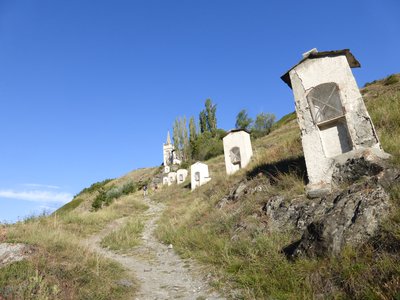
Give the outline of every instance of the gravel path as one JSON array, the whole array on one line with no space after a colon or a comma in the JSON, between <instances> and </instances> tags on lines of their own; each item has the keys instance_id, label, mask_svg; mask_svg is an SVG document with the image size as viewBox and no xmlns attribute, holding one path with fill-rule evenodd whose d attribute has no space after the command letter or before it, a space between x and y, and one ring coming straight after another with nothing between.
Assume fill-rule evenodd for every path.
<instances>
[{"instance_id":1,"label":"gravel path","mask_svg":"<svg viewBox=\"0 0 400 300\"><path fill-rule=\"evenodd\" d=\"M123 225L127 218L121 218L111 223L98 234L86 240L86 245L93 250L104 256L115 260L123 265L133 276L137 278L140 284L138 294L133 298L139 300L155 299L159 300L164 299L185 299L202 300L207 299L211 300L220 299L226 299L212 291L204 277L200 275L199 267L189 260L183 260L175 253L171 246L167 246L161 243L154 237L153 233L156 227L156 223L164 209L164 204L154 202L147 198L143 200L150 208L145 212L146 221L142 237L142 241L141 245L135 248L129 255L121 254L102 248L99 244L102 238L112 231ZM128 281L124 284L130 284Z\"/></svg>"}]
</instances>

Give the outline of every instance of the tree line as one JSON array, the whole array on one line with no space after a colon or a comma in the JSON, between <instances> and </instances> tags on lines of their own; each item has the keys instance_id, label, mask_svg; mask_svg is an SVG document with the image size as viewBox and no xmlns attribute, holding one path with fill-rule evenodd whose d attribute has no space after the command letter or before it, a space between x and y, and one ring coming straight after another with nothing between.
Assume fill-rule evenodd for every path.
<instances>
[{"instance_id":1,"label":"tree line","mask_svg":"<svg viewBox=\"0 0 400 300\"><path fill-rule=\"evenodd\" d=\"M192 161L203 160L207 160L218 155L223 154L223 146L222 139L227 134L225 130L217 128L217 116L216 118L217 105L212 102L211 99L206 99L204 109L200 111L197 123L194 117L190 117L188 125L186 117L177 117L173 124L173 142L178 155L182 160L184 165L189 165ZM275 120L275 115L268 113L259 113L254 120L248 116L247 111L244 109L237 114L235 125L236 129L243 129L249 131L254 139L269 133Z\"/></svg>"}]
</instances>

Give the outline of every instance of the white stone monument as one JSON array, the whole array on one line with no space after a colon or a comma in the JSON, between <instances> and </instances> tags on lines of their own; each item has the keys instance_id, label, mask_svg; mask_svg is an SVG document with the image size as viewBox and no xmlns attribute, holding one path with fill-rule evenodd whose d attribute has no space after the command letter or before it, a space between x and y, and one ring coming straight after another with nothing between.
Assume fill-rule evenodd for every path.
<instances>
[{"instance_id":1,"label":"white stone monument","mask_svg":"<svg viewBox=\"0 0 400 300\"><path fill-rule=\"evenodd\" d=\"M228 133L223 139L224 152L226 171L228 175L232 174L239 170L239 169L244 168L248 165L253 154L251 142L250 138L250 134L246 131L242 129L236 129L228 132Z\"/></svg>"},{"instance_id":2,"label":"white stone monument","mask_svg":"<svg viewBox=\"0 0 400 300\"><path fill-rule=\"evenodd\" d=\"M195 164L191 165L191 189L192 191L198 187L206 183L211 180L209 173L208 165L201 162L196 162Z\"/></svg>"},{"instance_id":3,"label":"white stone monument","mask_svg":"<svg viewBox=\"0 0 400 300\"><path fill-rule=\"evenodd\" d=\"M179 169L177 172L177 184L179 184L183 183L186 179L188 175L188 171L185 169Z\"/></svg>"},{"instance_id":4,"label":"white stone monument","mask_svg":"<svg viewBox=\"0 0 400 300\"><path fill-rule=\"evenodd\" d=\"M335 51L318 52L314 49L302 55L303 59L280 78L293 89L298 123L301 131L302 143L309 181L307 192L310 197L319 196L330 191L333 168L337 162L359 155L368 155L372 153L379 157L388 157L382 150L370 117L367 111L357 85L350 68L360 67L359 63L348 49Z\"/></svg>"},{"instance_id":5,"label":"white stone monument","mask_svg":"<svg viewBox=\"0 0 400 300\"><path fill-rule=\"evenodd\" d=\"M168 176L164 176L163 179L163 185L169 185L169 180Z\"/></svg>"},{"instance_id":6,"label":"white stone monument","mask_svg":"<svg viewBox=\"0 0 400 300\"><path fill-rule=\"evenodd\" d=\"M168 174L168 181L169 179L168 185L170 185L174 183L176 183L177 177L177 173L175 172L171 172L169 173Z\"/></svg>"}]
</instances>

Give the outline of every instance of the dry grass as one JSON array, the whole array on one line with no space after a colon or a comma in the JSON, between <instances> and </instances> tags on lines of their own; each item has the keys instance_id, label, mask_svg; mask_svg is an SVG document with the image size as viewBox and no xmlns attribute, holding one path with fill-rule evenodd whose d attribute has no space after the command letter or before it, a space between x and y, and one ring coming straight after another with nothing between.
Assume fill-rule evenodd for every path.
<instances>
[{"instance_id":1,"label":"dry grass","mask_svg":"<svg viewBox=\"0 0 400 300\"><path fill-rule=\"evenodd\" d=\"M118 285L117 280L126 279L133 281L120 265L112 261L101 257L82 246L81 242L83 238L100 230L113 220L129 215L142 213L147 207L141 200L141 194L131 195L122 197L116 202L100 211L94 212L83 210L72 210L68 212L56 213L50 216L34 217L7 227L6 242L19 242L31 245L36 249L33 255L28 260L12 264L2 269L0 273L0 295L8 297L13 294L14 299L125 299L133 295L136 289Z\"/></svg>"},{"instance_id":2,"label":"dry grass","mask_svg":"<svg viewBox=\"0 0 400 300\"><path fill-rule=\"evenodd\" d=\"M207 266L209 272L214 273L216 286L226 290L240 288L243 299L400 299L400 184L390 190L394 208L389 219L384 222L380 235L370 242L358 248L347 248L337 257L313 260L303 259L289 263L281 252L282 248L298 237L298 232L269 232L268 220L260 209L270 198L279 195L288 200L307 201L303 194L306 177L299 130L292 114L274 126L272 133L253 142L254 156L249 166L231 176L226 177L223 155L207 161L213 180L192 192L186 184L163 187L150 197L167 204L167 208L160 220L156 235L166 243L171 243L182 256L195 258ZM5 294L4 286L16 292L16 298L81 299L126 299L133 291L116 285L116 280L127 276L118 265L98 257L80 246L79 239L97 231L113 220L125 216L134 215L124 228L113 233L102 242L105 246L115 249L127 249L138 243L137 238L142 229L142 220L136 216L146 209L139 199L140 193L120 198L111 205L96 212L90 212L90 205L96 195L96 192L80 195L80 200L69 205L65 211L50 217L35 218L9 227L5 240L26 243L35 246L36 252L29 260L10 265L0 273L0 294ZM384 150L392 154L394 163L400 166L400 88L399 75L369 85L362 91ZM250 189L261 188L261 192L246 194L237 201L230 201L221 208L216 208L219 202L244 180ZM147 181L159 168L137 170L106 185L122 185L129 181Z\"/></svg>"},{"instance_id":3,"label":"dry grass","mask_svg":"<svg viewBox=\"0 0 400 300\"><path fill-rule=\"evenodd\" d=\"M117 264L101 257L82 246L79 239L73 234L62 229L58 222L53 222L54 217L40 217L16 224L8 228L7 241L25 243L34 246L34 255L24 261L15 263L3 268L0 274L0 285L4 290L0 292L3 296L17 299L125 299L135 291L117 284L118 279L131 279L125 271Z\"/></svg>"},{"instance_id":4,"label":"dry grass","mask_svg":"<svg viewBox=\"0 0 400 300\"><path fill-rule=\"evenodd\" d=\"M281 252L282 248L298 237L298 233L292 232L271 233L267 230L268 222L260 211L264 203L271 197L279 195L289 200L307 201L303 194L306 177L298 126L292 115L287 117L272 133L253 142L254 154L252 161L247 168L227 177L222 155L207 162L211 171L212 181L192 192L180 186L175 186L164 189L157 196L157 200L167 202L168 207L161 219L157 232L158 237L166 243L171 243L180 254L186 257L192 257L206 264L218 279L214 285L228 289L241 288L243 299L311 299L315 298L334 299L400 299L400 270L398 248L400 244L400 188L393 187L392 197L395 207L391 216L384 224L380 238L357 249L347 248L337 257L314 260L302 259L295 262L288 262ZM391 79L391 84L386 86L384 82L378 82L367 87L366 103L380 138L383 148L394 156L393 162L400 165L400 85ZM227 203L222 209L217 209L216 204L244 179L249 188L262 187L264 192L244 195L239 201Z\"/></svg>"},{"instance_id":5,"label":"dry grass","mask_svg":"<svg viewBox=\"0 0 400 300\"><path fill-rule=\"evenodd\" d=\"M138 216L133 216L119 229L112 232L103 238L101 242L101 246L113 250L120 250L124 251L129 250L136 246L140 244L140 237L143 230L144 226L143 218Z\"/></svg>"}]
</instances>

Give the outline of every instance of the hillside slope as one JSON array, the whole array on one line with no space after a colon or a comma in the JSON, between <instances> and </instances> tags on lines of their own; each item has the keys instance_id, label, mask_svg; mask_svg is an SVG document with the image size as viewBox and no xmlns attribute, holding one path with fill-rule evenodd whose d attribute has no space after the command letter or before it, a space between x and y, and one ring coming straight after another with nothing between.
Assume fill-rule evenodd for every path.
<instances>
[{"instance_id":1,"label":"hillside slope","mask_svg":"<svg viewBox=\"0 0 400 300\"><path fill-rule=\"evenodd\" d=\"M308 225L307 214L296 214L298 210L303 211L327 202L330 197L313 202L305 197L304 190L307 180L298 127L293 115L289 115L278 124L270 135L254 141L255 155L251 165L232 176L226 177L222 156L206 162L210 165L213 181L192 193L180 187L169 188L167 192L153 197L169 204L169 208L162 219L158 231L159 238L167 243L172 243L184 257L193 257L210 266L218 279L215 283L221 287L241 288L244 299L260 298L287 299L336 298L364 298L392 299L400 296L400 257L398 253L400 238L399 183L392 185L388 191L392 208L390 215L381 222L377 236L361 245L345 247L337 256L302 258L292 261L288 260L283 253L283 249L302 236L302 232L287 226L283 220L294 221L300 228ZM367 86L362 92L384 149L393 155L390 163L398 168L400 161L400 75L395 75ZM349 193L364 195L379 200L379 187L368 183L375 178L361 178L349 189L345 186L331 197ZM370 211L378 210L378 206L372 206ZM289 220L294 215L297 219Z\"/></svg>"},{"instance_id":2,"label":"hillside slope","mask_svg":"<svg viewBox=\"0 0 400 300\"><path fill-rule=\"evenodd\" d=\"M282 250L302 235L301 231L285 227L279 222L285 215L272 219L267 213L271 203L279 203L279 207L304 207L313 204L304 196L304 189L307 179L299 131L294 113L279 120L270 134L253 141L254 156L250 165L232 176L226 177L223 155L208 160L212 181L193 192L189 188L189 179L180 186L163 187L150 192L150 198L165 207L155 234L166 245L170 244L184 259L193 258L207 268L206 276L215 288L225 292L228 297L247 299L297 299L328 298L389 299L400 297L400 253L400 184L395 184L390 189L391 213L380 225L379 234L362 245L345 247L337 256L317 257L301 257L293 261L287 259ZM2 267L0 274L0 294L7 298L28 299L46 298L53 299L125 299L137 293L139 288L137 279L119 264L82 245L82 241L89 239L118 220L125 220L125 225L102 240L102 246L125 255L134 252L138 245L147 242L139 238L146 222L145 212L149 205L143 201L141 187L161 172L160 167L137 170L119 178L94 184L80 193L69 203L52 215L29 219L14 225L5 226L0 241L25 243L33 247L28 259ZM400 75L395 75L370 84L361 90L384 150L392 154L391 164L397 168L400 164Z\"/></svg>"}]
</instances>

